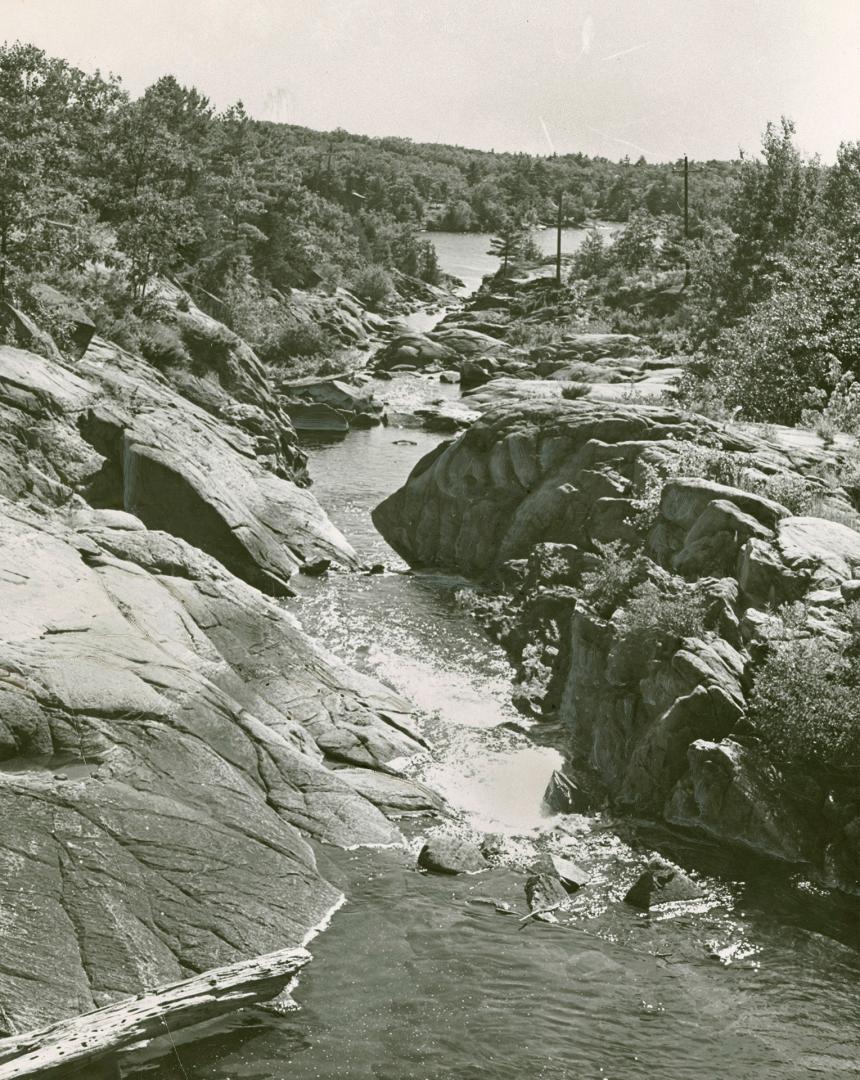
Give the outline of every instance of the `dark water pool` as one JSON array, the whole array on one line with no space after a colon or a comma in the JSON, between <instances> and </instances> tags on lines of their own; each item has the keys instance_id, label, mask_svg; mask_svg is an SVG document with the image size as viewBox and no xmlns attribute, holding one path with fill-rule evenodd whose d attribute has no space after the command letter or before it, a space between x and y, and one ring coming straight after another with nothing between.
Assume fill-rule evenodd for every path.
<instances>
[{"instance_id":1,"label":"dark water pool","mask_svg":"<svg viewBox=\"0 0 860 1080\"><path fill-rule=\"evenodd\" d=\"M315 958L294 993L299 1009L279 1018L251 1009L198 1033L195 1042L156 1047L122 1061L123 1076L152 1080L441 1080L447 1078L579 1080L799 1078L857 1076L860 979L856 909L820 892L799 877L637 826L598 818L549 818L541 810L540 796L558 753L505 726L517 718L508 702L510 670L502 653L481 635L455 596L469 583L440 574L410 574L374 531L368 513L439 439L422 432L389 428L360 432L309 447L317 497L367 560L386 562L395 572L382 577L337 574L326 580L301 579L302 596L290 604L308 630L349 661L409 694L423 712L434 752L409 764L410 770L440 787L461 812L460 828L503 831L525 861L536 843L548 843L586 867L593 881L558 925L524 924L523 873L503 867L473 877L443 879L414 871L414 853L425 825L412 823L410 851L356 852L319 851L322 869L350 898L312 948ZM620 901L648 853L658 846L698 873L706 895L700 904L643 916ZM436 391L412 379L393 394Z\"/></svg>"}]
</instances>

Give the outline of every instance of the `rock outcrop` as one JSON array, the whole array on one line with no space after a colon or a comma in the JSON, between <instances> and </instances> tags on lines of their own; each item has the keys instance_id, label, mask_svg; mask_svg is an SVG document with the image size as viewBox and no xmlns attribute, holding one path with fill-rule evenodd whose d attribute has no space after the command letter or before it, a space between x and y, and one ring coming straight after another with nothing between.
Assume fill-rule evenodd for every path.
<instances>
[{"instance_id":1,"label":"rock outcrop","mask_svg":"<svg viewBox=\"0 0 860 1080\"><path fill-rule=\"evenodd\" d=\"M268 596L288 593L291 573L330 564L356 566L354 552L303 487L294 433L251 350L187 304L182 307L208 340L217 330L222 367L164 371L96 337L78 359L0 347L0 797L4 826L0 847L0 1033L19 1033L197 973L299 945L342 899L318 871L310 841L348 846L402 842L388 816L441 809L433 793L397 774L388 763L422 747L405 702L317 647L282 606Z\"/></svg>"},{"instance_id":2,"label":"rock outcrop","mask_svg":"<svg viewBox=\"0 0 860 1080\"><path fill-rule=\"evenodd\" d=\"M273 594L289 593L288 579L304 562L323 557L354 566L356 557L342 536L333 528L311 494L281 473L275 448L181 397L151 365L98 339L73 367L5 346L0 351L0 407L4 430L0 446L0 492L12 498L30 497L50 505L62 504L73 492L84 496L93 506L130 511L148 526L174 533L215 556L237 575Z\"/></svg>"},{"instance_id":3,"label":"rock outcrop","mask_svg":"<svg viewBox=\"0 0 860 1080\"><path fill-rule=\"evenodd\" d=\"M441 566L496 583L500 596L477 604L483 619L520 665L516 704L536 717L558 717L568 730L569 764L546 797L554 807L580 810L607 800L621 808L706 832L722 840L807 866L821 879L854 890L858 885L860 820L850 777L776 765L746 719L747 697L775 607L802 601L806 632L844 641L848 606L860 592L860 534L847 523L860 521L847 490L820 478L839 469L824 451L797 450L743 429L662 408L529 398L524 394L490 410L454 441L442 444L418 463L405 485L377 508L373 518L386 539L414 566ZM641 597L632 616L625 606L632 595Z\"/></svg>"},{"instance_id":4,"label":"rock outcrop","mask_svg":"<svg viewBox=\"0 0 860 1080\"><path fill-rule=\"evenodd\" d=\"M4 502L0 506L0 624L4 647L0 673L0 802L3 807L0 1014L7 1029L21 1030L196 971L299 943L337 900L337 892L320 879L307 838L344 845L395 842L399 834L355 785L325 766L326 760L370 768L418 748L404 704L324 654L303 635L290 615L187 543L116 513L78 508L67 517L39 514Z\"/></svg>"}]
</instances>

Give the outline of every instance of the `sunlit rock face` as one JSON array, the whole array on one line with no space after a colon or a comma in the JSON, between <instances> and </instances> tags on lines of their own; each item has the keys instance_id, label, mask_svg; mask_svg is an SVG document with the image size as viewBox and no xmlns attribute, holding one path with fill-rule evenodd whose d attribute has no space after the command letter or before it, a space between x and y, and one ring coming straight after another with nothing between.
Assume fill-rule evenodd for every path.
<instances>
[{"instance_id":1,"label":"sunlit rock face","mask_svg":"<svg viewBox=\"0 0 860 1080\"><path fill-rule=\"evenodd\" d=\"M421 747L405 702L373 681L355 674L307 638L273 596L288 593L291 574L322 559L353 567L356 556L301 482L302 456L289 465L294 436L246 346L234 342L225 361L242 387L232 398L217 375L193 375L195 404L175 388L183 380L96 338L82 357L73 361L0 347L0 804L4 825L0 848L0 1031L22 1031L197 972L296 944L330 912L340 895L318 872L309 840L346 846L399 843L402 837L385 815L405 804L438 805L406 782L373 783L372 771Z\"/></svg>"}]
</instances>

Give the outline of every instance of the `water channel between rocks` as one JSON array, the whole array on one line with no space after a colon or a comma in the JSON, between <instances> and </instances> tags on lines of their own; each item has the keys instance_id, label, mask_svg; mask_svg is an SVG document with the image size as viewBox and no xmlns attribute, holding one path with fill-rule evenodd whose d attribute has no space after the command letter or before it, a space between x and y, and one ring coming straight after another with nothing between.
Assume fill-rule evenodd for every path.
<instances>
[{"instance_id":1,"label":"water channel between rocks","mask_svg":"<svg viewBox=\"0 0 860 1080\"><path fill-rule=\"evenodd\" d=\"M507 867L453 880L415 872L413 851L318 851L322 872L346 892L350 900L312 947L315 959L294 993L299 1010L278 1019L261 1010L244 1011L179 1047L182 1066L191 1080L412 1080L532 1078L780 1078L856 1075L860 982L850 911L801 880L722 856L692 841L672 853L699 869L707 897L699 905L642 916L620 901L656 838L622 828L623 841L608 820L544 817L540 796L559 754L504 725L518 719L509 702L511 672L503 655L479 630L456 596L469 583L438 573L410 573L373 529L369 512L441 437L388 426L308 446L317 497L367 562L383 561L393 571L381 577L352 574L300 580L301 596L289 605L309 632L357 667L383 679L416 702L432 752L409 769L438 788L462 814L463 826L519 836L525 858L536 837L555 829L553 843L593 875L568 918L559 926L518 922L524 911L523 874ZM161 1048L147 1061L131 1057L122 1075L160 1080L183 1077L175 1056ZM453 391L408 375L383 389L393 401ZM425 822L410 825L415 846Z\"/></svg>"},{"instance_id":2,"label":"water channel between rocks","mask_svg":"<svg viewBox=\"0 0 860 1080\"><path fill-rule=\"evenodd\" d=\"M404 481L412 466L442 438L408 427L388 426L307 444L315 495L365 561L386 563L386 575L334 574L324 579L298 578L300 596L288 604L308 632L352 665L387 682L416 704L431 751L408 763L407 771L437 788L457 811L457 828L505 833L525 864L541 843L578 861L592 878L560 925L519 923L526 910L522 871L507 867L459 878L424 875L413 868L427 820L405 823L412 850L343 852L319 847L320 868L350 899L311 947L315 958L294 992L298 1009L278 1018L263 1010L246 1010L201 1030L176 1049L163 1044L119 1059L120 1075L139 1080L603 1080L717 1080L857 1076L860 1009L860 933L854 907L785 872L687 840L603 818L548 817L540 798L560 753L517 729L522 721L510 704L511 670L502 652L484 636L457 597L472 584L442 573L411 573L374 530L369 511ZM697 872L706 898L697 904L642 915L627 907L621 897L657 845ZM461 239L435 236L444 267L474 286L484 271L483 238ZM413 375L374 385L394 413L422 399L457 396L458 390ZM412 329L428 329L434 318L421 312Z\"/></svg>"}]
</instances>

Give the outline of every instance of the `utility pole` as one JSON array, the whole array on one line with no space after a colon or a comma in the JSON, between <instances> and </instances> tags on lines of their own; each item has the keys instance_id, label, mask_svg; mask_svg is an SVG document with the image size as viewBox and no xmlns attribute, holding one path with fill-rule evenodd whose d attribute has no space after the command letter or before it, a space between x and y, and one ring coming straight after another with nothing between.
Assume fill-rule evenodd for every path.
<instances>
[{"instance_id":1,"label":"utility pole","mask_svg":"<svg viewBox=\"0 0 860 1080\"><path fill-rule=\"evenodd\" d=\"M689 242L689 170L688 157L685 153L684 160L684 234L685 248L684 253L685 275L682 288L686 288L689 283L690 272L688 240Z\"/></svg>"},{"instance_id":2,"label":"utility pole","mask_svg":"<svg viewBox=\"0 0 860 1080\"><path fill-rule=\"evenodd\" d=\"M562 247L562 232L563 210L563 192L559 190L558 199L557 228L556 278L556 283L559 288L562 283L561 267Z\"/></svg>"}]
</instances>

